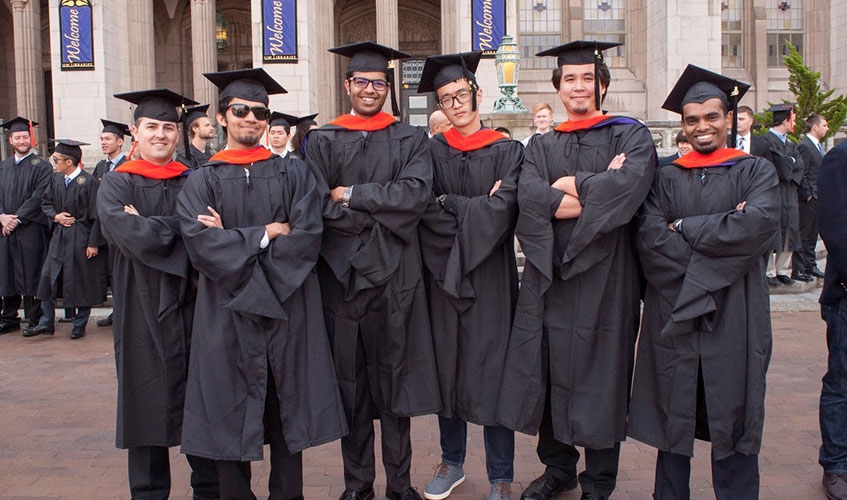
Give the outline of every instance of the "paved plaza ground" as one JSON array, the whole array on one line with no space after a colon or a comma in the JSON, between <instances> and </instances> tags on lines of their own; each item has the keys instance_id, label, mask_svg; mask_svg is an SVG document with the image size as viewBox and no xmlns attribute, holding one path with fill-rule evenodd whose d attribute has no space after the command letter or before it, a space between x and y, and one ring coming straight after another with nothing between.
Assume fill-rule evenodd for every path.
<instances>
[{"instance_id":1,"label":"paved plaza ground","mask_svg":"<svg viewBox=\"0 0 847 500\"><path fill-rule=\"evenodd\" d=\"M116 382L111 328L89 327L86 338L70 341L70 324L58 325L55 338L22 338L19 332L0 336L0 500L25 499L77 500L129 498L126 474L126 453L114 447ZM774 312L774 348L768 379L767 408L763 449L761 456L761 499L824 499L817 453L820 442L818 423L818 397L826 362L825 327L814 304L815 297L807 297L806 312ZM343 492L340 446L337 442L304 452L305 499L335 499ZM649 447L630 440L622 445L618 486L612 500L647 500L651 498L655 452ZM413 451L412 482L421 492L440 457L436 419L431 416L412 419ZM480 427L471 425L465 483L456 489L451 500L485 500L488 492ZM535 454L535 438L519 434L516 440L514 499L518 499L521 489L543 470ZM692 475L692 499L712 499L708 443L697 443ZM172 451L173 484L171 499L191 500L187 463L175 447ZM267 498L268 461L254 464L254 489L260 498ZM384 492L384 479L380 471L377 481L378 500ZM578 500L579 490L560 496L559 500ZM784 307L780 310L797 310L797 307Z\"/></svg>"}]
</instances>

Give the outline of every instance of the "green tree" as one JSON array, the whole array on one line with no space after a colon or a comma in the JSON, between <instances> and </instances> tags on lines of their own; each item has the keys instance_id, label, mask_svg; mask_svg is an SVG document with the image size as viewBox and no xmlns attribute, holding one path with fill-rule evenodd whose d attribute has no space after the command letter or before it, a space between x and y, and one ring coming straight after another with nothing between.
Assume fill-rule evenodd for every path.
<instances>
[{"instance_id":1,"label":"green tree","mask_svg":"<svg viewBox=\"0 0 847 500\"><path fill-rule=\"evenodd\" d=\"M831 99L835 89L831 89L821 93L820 82L821 73L812 70L804 64L802 57L792 43L786 42L788 53L783 59L789 73L789 89L795 97L796 104L795 108L796 120L794 132L788 135L797 143L802 137L805 125L805 118L812 113L820 114L826 118L830 128L825 139L836 133L844 122L847 115L847 96L841 95ZM772 124L772 113L768 112L754 115L756 120L760 127L757 131L758 136L768 130Z\"/></svg>"}]
</instances>

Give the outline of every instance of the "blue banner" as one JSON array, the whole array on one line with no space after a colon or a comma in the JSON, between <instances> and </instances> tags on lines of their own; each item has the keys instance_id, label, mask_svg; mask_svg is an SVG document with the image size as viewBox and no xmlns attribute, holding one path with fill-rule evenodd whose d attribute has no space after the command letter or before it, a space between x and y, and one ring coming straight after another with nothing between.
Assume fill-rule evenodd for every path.
<instances>
[{"instance_id":1,"label":"blue banner","mask_svg":"<svg viewBox=\"0 0 847 500\"><path fill-rule=\"evenodd\" d=\"M297 29L296 0L262 0L263 63L297 63Z\"/></svg>"},{"instance_id":2,"label":"blue banner","mask_svg":"<svg viewBox=\"0 0 847 500\"><path fill-rule=\"evenodd\" d=\"M90 0L61 0L59 8L60 28L61 70L94 70L93 35L92 10Z\"/></svg>"},{"instance_id":3,"label":"blue banner","mask_svg":"<svg viewBox=\"0 0 847 500\"><path fill-rule=\"evenodd\" d=\"M505 0L473 0L472 7L472 27L473 39L472 50L482 50L484 55L493 56L500 44L502 39L506 32L506 13Z\"/></svg>"}]
</instances>

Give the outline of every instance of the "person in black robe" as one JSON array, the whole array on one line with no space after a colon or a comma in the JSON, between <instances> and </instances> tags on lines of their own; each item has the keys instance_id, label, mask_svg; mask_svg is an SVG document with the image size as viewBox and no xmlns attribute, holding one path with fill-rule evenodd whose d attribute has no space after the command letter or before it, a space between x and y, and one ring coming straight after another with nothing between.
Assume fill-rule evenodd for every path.
<instances>
[{"instance_id":1,"label":"person in black robe","mask_svg":"<svg viewBox=\"0 0 847 500\"><path fill-rule=\"evenodd\" d=\"M546 500L577 485L578 446L585 447L586 469L578 477L583 499L608 499L616 485L620 442L625 439L629 389L639 317L641 278L632 242L632 219L649 191L658 160L649 129L633 118L603 114L600 105L611 80L601 52L621 44L580 40L537 54L559 57L552 81L570 117L550 133L531 138L526 149L518 187L519 215L515 231L526 259L498 402L498 421L516 431L539 434L537 453L547 470L527 487L520 498L528 500Z\"/></svg>"},{"instance_id":2,"label":"person in black robe","mask_svg":"<svg viewBox=\"0 0 847 500\"><path fill-rule=\"evenodd\" d=\"M301 450L340 438L347 430L322 314L319 283L314 268L320 248L322 228L322 199L311 171L302 161L281 158L259 144L269 119L268 94L286 92L260 68L204 74L221 89L218 123L227 130L227 148L190 176L178 199L178 213L187 250L199 277L183 429L182 452L217 460L221 500L256 500L250 488L250 462L263 459L263 442L270 443L270 500L303 499Z\"/></svg>"},{"instance_id":3,"label":"person in black robe","mask_svg":"<svg viewBox=\"0 0 847 500\"><path fill-rule=\"evenodd\" d=\"M795 117L794 105L790 103L773 105L768 111L773 113L773 126L768 132L760 136L761 142L762 156L775 166L779 180L779 189L781 202L778 208L780 225L775 234L770 249L767 253L768 260L766 270L767 279L773 286L793 284L793 280L789 275L792 252L803 249L800 237L797 191L804 174L805 168L795 143L787 134L794 131ZM804 277L803 281L812 281Z\"/></svg>"},{"instance_id":4,"label":"person in black robe","mask_svg":"<svg viewBox=\"0 0 847 500\"><path fill-rule=\"evenodd\" d=\"M695 151L658 171L652 189L639 214L635 241L647 283L632 395L628 435L658 449L654 496L655 500L690 499L689 478L695 438L712 441L712 482L718 500L757 500L759 485L758 460L764 419L765 377L772 349L768 288L763 277L764 255L778 224L779 195L777 173L768 161L734 149L734 136L726 147L734 106L750 86L689 64L662 107L682 115L681 124Z\"/></svg>"},{"instance_id":5,"label":"person in black robe","mask_svg":"<svg viewBox=\"0 0 847 500\"><path fill-rule=\"evenodd\" d=\"M20 116L2 123L8 134L8 141L15 152L0 164L0 226L2 230L0 237L0 296L2 300L2 314L0 318L0 335L21 329L18 311L23 301L25 315L30 327L36 327L41 315L40 303L35 299L49 240L49 222L41 209L41 197L51 182L52 166L36 154L36 141L33 127L38 124Z\"/></svg>"},{"instance_id":6,"label":"person in black robe","mask_svg":"<svg viewBox=\"0 0 847 500\"><path fill-rule=\"evenodd\" d=\"M186 109L183 119L183 132L184 147L182 152L178 154L177 160L192 169L196 169L208 162L214 153L208 142L216 137L215 129L207 114L209 105L207 104Z\"/></svg>"},{"instance_id":7,"label":"person in black robe","mask_svg":"<svg viewBox=\"0 0 847 500\"><path fill-rule=\"evenodd\" d=\"M47 258L43 267L37 298L41 301L42 315L38 326L24 329L23 336L30 337L41 334L52 336L54 332L56 299L61 296L64 308L74 310L71 339L83 338L92 306L105 302L106 294L106 277L105 260L99 253L99 246L104 244L96 212L96 199L99 183L92 175L82 170L80 145L88 145L78 141L59 139L51 158L56 168L51 184L43 194L42 209L47 218L54 222Z\"/></svg>"},{"instance_id":8,"label":"person in black robe","mask_svg":"<svg viewBox=\"0 0 847 500\"><path fill-rule=\"evenodd\" d=\"M197 103L166 89L119 94L115 97L137 104L134 114L135 124L132 128L139 159L128 161L102 178L97 199L97 209L102 232L114 251L113 283L115 352L118 382L116 447L128 450L129 487L132 499L167 499L170 491L169 447L180 445L196 278L180 235L176 206L177 196L187 178L189 168L171 159L179 136L177 105ZM214 462L205 458L188 456L192 470L191 481L195 500L218 498L217 475Z\"/></svg>"},{"instance_id":9,"label":"person in black robe","mask_svg":"<svg viewBox=\"0 0 847 500\"><path fill-rule=\"evenodd\" d=\"M439 421L442 461L423 493L426 498L444 498L463 480L468 422L484 425L486 461L490 491L489 500L508 500L514 473L514 432L496 422L497 401L517 294L517 272L513 236L517 213L517 180L523 157L523 147L519 142L509 140L500 133L481 126L478 105L483 96L474 76L482 52L471 53L430 56L424 66L418 92L435 92L437 102L452 126L430 140L433 170L432 196L420 224L420 237L442 403Z\"/></svg>"},{"instance_id":10,"label":"person in black robe","mask_svg":"<svg viewBox=\"0 0 847 500\"><path fill-rule=\"evenodd\" d=\"M391 87L388 60L408 56L369 41L330 50L351 58L344 84L354 111L306 135L306 160L316 176L323 199L324 231L318 268L326 322L350 433L342 441L345 488L341 500L372 500L375 475L373 416L377 415L381 423L383 459L387 483L387 495L390 500L420 500L410 480L411 450L409 417L437 412L441 406L430 325L421 267L418 224L431 195L432 165L425 131L396 121L394 117L381 111Z\"/></svg>"},{"instance_id":11,"label":"person in black robe","mask_svg":"<svg viewBox=\"0 0 847 500\"><path fill-rule=\"evenodd\" d=\"M292 157L302 159L302 152L299 150L302 143L302 137L312 128L316 126L314 119L319 113L315 113L300 117L278 112L274 112L269 123L268 132L268 145L271 150L282 157L286 157L293 153ZM289 149L289 138L293 144L295 136L299 138L296 142L297 150ZM296 127L294 137L290 132L292 127Z\"/></svg>"},{"instance_id":12,"label":"person in black robe","mask_svg":"<svg viewBox=\"0 0 847 500\"><path fill-rule=\"evenodd\" d=\"M127 161L128 157L122 150L125 136L131 136L128 124L102 119L103 128L99 137L101 152L107 156L97 163L92 174L99 182L106 173L114 171L113 170ZM112 288L112 276L113 258L108 245L104 244L99 250L106 262L107 280L108 286ZM113 326L113 315L111 311L107 317L97 320L96 325L100 327Z\"/></svg>"}]
</instances>

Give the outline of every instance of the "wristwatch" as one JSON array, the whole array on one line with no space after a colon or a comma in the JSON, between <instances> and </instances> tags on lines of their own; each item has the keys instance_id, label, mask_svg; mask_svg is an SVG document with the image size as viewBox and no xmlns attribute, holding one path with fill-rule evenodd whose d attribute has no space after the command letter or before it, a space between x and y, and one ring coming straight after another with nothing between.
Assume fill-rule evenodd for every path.
<instances>
[{"instance_id":1,"label":"wristwatch","mask_svg":"<svg viewBox=\"0 0 847 500\"><path fill-rule=\"evenodd\" d=\"M352 186L349 186L345 188L345 189L342 196L342 200L341 203L342 207L347 208L349 207L351 195L352 193Z\"/></svg>"},{"instance_id":2,"label":"wristwatch","mask_svg":"<svg viewBox=\"0 0 847 500\"><path fill-rule=\"evenodd\" d=\"M681 230L682 218L675 220L672 225L673 226L673 230L678 233L681 233Z\"/></svg>"},{"instance_id":3,"label":"wristwatch","mask_svg":"<svg viewBox=\"0 0 847 500\"><path fill-rule=\"evenodd\" d=\"M443 207L446 200L447 196L446 194L442 194L436 198L437 203Z\"/></svg>"}]
</instances>

